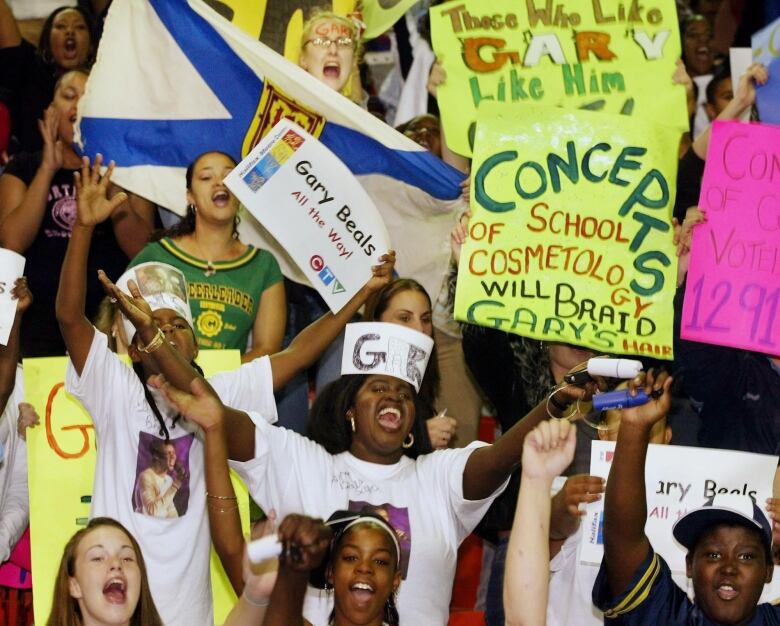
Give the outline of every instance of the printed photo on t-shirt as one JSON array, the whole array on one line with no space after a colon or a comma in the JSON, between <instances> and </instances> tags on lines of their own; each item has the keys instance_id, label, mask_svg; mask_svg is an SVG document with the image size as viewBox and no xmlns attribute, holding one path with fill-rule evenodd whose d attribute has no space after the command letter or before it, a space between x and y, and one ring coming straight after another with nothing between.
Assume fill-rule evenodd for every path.
<instances>
[{"instance_id":1,"label":"printed photo on t-shirt","mask_svg":"<svg viewBox=\"0 0 780 626\"><path fill-rule=\"evenodd\" d=\"M132 504L135 512L147 516L164 519L182 517L187 512L190 492L189 452L195 435L190 433L181 437L166 441L153 435L141 432L139 436L139 440L135 487L132 496Z\"/></svg>"},{"instance_id":2,"label":"printed photo on t-shirt","mask_svg":"<svg viewBox=\"0 0 780 626\"><path fill-rule=\"evenodd\" d=\"M359 512L365 509L384 518L392 527L396 533L401 551L400 566L400 570L402 574L402 579L406 579L409 565L409 560L411 551L412 539L411 530L408 511L408 507L396 507L388 503L378 504L373 504L363 501L354 501L350 500L348 506L349 511Z\"/></svg>"}]
</instances>

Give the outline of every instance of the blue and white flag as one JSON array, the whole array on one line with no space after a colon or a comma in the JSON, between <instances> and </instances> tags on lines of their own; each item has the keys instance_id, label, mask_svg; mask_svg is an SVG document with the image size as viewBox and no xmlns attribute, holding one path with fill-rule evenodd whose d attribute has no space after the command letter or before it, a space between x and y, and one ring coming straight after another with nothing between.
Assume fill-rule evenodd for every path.
<instances>
[{"instance_id":1,"label":"blue and white flag","mask_svg":"<svg viewBox=\"0 0 780 626\"><path fill-rule=\"evenodd\" d=\"M77 141L91 158L100 153L116 162L115 183L181 215L186 207L184 169L202 152L219 149L239 161L280 118L290 118L324 143L359 179L380 210L398 253L397 270L404 276L430 276L425 286L435 297L447 260L447 234L453 222L452 213L461 205L459 184L464 175L228 22L200 0L114 0L107 19L97 59L79 106ZM261 241L242 230L243 238L273 250L288 275L299 280L302 276L255 222Z\"/></svg>"},{"instance_id":2,"label":"blue and white flag","mask_svg":"<svg viewBox=\"0 0 780 626\"><path fill-rule=\"evenodd\" d=\"M780 124L780 17L772 23L752 35L751 41L753 52L753 61L762 63L767 67L769 78L766 84L756 87L756 102L760 120L765 123Z\"/></svg>"}]
</instances>

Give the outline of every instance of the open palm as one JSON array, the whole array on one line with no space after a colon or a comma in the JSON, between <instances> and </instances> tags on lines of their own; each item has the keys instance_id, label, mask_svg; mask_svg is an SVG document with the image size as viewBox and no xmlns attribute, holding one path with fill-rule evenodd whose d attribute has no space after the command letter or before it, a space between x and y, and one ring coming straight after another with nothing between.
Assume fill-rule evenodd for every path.
<instances>
[{"instance_id":1,"label":"open palm","mask_svg":"<svg viewBox=\"0 0 780 626\"><path fill-rule=\"evenodd\" d=\"M91 227L106 220L114 211L120 205L127 199L127 194L119 193L110 199L107 198L107 192L114 166L113 161L109 163L105 176L100 177L100 168L102 164L102 156L98 154L95 159L94 165L90 166L89 157L83 157L81 172L74 172L74 180L76 189L77 207L77 223L82 226Z\"/></svg>"}]
</instances>

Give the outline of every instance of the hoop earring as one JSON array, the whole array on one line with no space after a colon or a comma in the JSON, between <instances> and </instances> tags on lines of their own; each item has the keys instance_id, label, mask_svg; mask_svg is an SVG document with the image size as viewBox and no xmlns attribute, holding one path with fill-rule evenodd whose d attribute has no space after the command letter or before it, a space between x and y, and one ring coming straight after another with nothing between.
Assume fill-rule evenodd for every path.
<instances>
[{"instance_id":1,"label":"hoop earring","mask_svg":"<svg viewBox=\"0 0 780 626\"><path fill-rule=\"evenodd\" d=\"M409 432L407 436L402 445L403 449L408 449L412 447L414 443L414 436L412 432Z\"/></svg>"},{"instance_id":2,"label":"hoop earring","mask_svg":"<svg viewBox=\"0 0 780 626\"><path fill-rule=\"evenodd\" d=\"M350 416L351 429L354 434L356 431L356 426L354 416Z\"/></svg>"},{"instance_id":3,"label":"hoop earring","mask_svg":"<svg viewBox=\"0 0 780 626\"><path fill-rule=\"evenodd\" d=\"M193 204L191 203L186 205L187 210L193 213L195 213L197 210L196 206Z\"/></svg>"}]
</instances>

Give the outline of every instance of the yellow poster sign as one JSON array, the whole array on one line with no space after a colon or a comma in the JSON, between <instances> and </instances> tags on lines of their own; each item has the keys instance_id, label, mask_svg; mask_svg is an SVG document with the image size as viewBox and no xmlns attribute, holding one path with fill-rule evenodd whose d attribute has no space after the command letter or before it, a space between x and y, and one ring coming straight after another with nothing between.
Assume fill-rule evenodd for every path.
<instances>
[{"instance_id":1,"label":"yellow poster sign","mask_svg":"<svg viewBox=\"0 0 780 626\"><path fill-rule=\"evenodd\" d=\"M296 63L299 55L303 25L312 10L318 8L330 9L341 15L346 15L354 11L356 2L352 0L219 0L204 0L208 5L247 34L260 41ZM382 2L387 0L368 0Z\"/></svg>"},{"instance_id":2,"label":"yellow poster sign","mask_svg":"<svg viewBox=\"0 0 780 626\"><path fill-rule=\"evenodd\" d=\"M645 355L663 359L672 359L673 300L676 287L676 259L671 222L677 163L677 133L638 120L616 115L529 105L520 107L499 103L482 103L479 112L471 184L473 214L460 262L455 304L456 319L542 340L585 346L604 353Z\"/></svg>"},{"instance_id":3,"label":"yellow poster sign","mask_svg":"<svg viewBox=\"0 0 780 626\"><path fill-rule=\"evenodd\" d=\"M25 400L37 408L42 424L27 431L31 540L35 622L44 624L49 615L56 574L64 546L73 534L88 522L96 456L95 434L90 417L81 404L64 390L67 357L24 359ZM236 597L217 557L212 548L212 586L216 624L222 623L235 602ZM238 368L240 364L240 353L235 350L220 351L202 351L197 359L207 376ZM248 531L249 514L248 493L235 474L233 481L239 501L239 509L244 530Z\"/></svg>"},{"instance_id":4,"label":"yellow poster sign","mask_svg":"<svg viewBox=\"0 0 780 626\"><path fill-rule=\"evenodd\" d=\"M482 102L534 103L631 115L673 126L681 132L688 128L684 86L672 84L672 77L681 49L675 0L624 1L601 0L502 0L457 0L430 8L433 46L448 75L438 92L442 120L450 148L463 155L472 155L477 106Z\"/></svg>"},{"instance_id":5,"label":"yellow poster sign","mask_svg":"<svg viewBox=\"0 0 780 626\"><path fill-rule=\"evenodd\" d=\"M395 24L410 8L416 4L417 0L362 0L361 4L362 8L362 18L367 27L363 37L368 39L372 39L381 35Z\"/></svg>"}]
</instances>

